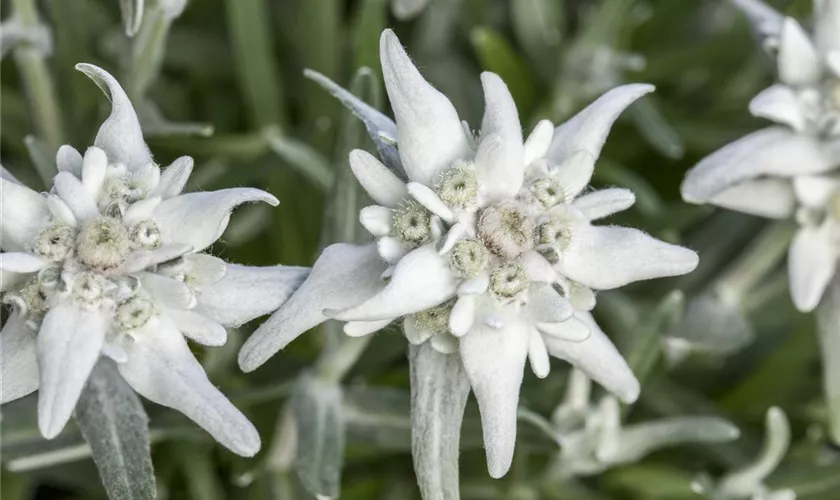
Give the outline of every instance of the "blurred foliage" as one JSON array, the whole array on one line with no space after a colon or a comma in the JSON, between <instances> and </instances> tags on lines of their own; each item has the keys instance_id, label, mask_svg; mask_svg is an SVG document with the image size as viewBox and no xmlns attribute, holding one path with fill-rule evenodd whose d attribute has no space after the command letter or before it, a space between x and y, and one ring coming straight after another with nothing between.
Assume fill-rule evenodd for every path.
<instances>
[{"instance_id":1,"label":"blurred foliage","mask_svg":"<svg viewBox=\"0 0 840 500\"><path fill-rule=\"evenodd\" d=\"M535 427L523 421L514 469L498 482L487 478L476 406L470 401L462 435L461 478L464 499L662 499L697 498L688 485L703 470L715 476L748 463L761 445L763 413L772 405L784 408L792 422L793 450L770 481L772 488L792 488L803 499L834 499L840 496L840 451L826 441L821 400L819 360L812 318L793 311L783 274L753 280L734 314L756 332L753 342L725 354L715 350L660 357L665 335L680 337L679 322L661 312L678 288L690 303L734 273L764 223L756 218L682 204L677 189L685 171L704 155L761 125L746 112L749 99L773 80L772 66L757 48L745 20L725 0L433 0L415 15L410 1L395 1L398 21L388 0L203 0L188 3L181 17L167 18L165 6L178 2L148 0L139 34L127 39L118 2L107 0L13 0L2 3L4 18L33 6L32 26L45 22L52 34L51 53L46 54L32 41L18 41L2 64L0 123L3 166L31 186L38 186L59 143L87 147L108 108L98 89L72 68L76 62L92 62L118 75L139 109L155 159L162 165L185 153L197 159L191 188L208 190L237 185L262 186L282 200L280 208L247 207L238 211L213 253L240 263L310 265L321 246L354 225L347 192L327 189L348 184L347 150L354 147L374 148L350 123L340 104L302 74L312 68L349 88L358 68L369 65L376 78L362 95L382 108L384 90L378 82L378 38L382 28L393 27L428 79L450 97L465 120L477 125L482 111L479 72L497 71L509 84L527 131L542 117L561 122L610 87L629 81L655 83L658 92L633 106L615 126L596 170L596 183L632 188L639 198L634 208L614 219L699 250L702 264L693 275L601 294L596 315L644 380L640 402L625 412L630 422L675 415L725 416L742 428L741 438L731 443L670 449L592 477L561 482L542 474L558 446ZM214 445L202 431L176 413L148 404L159 498L207 500L223 499L311 498L293 472L295 432L289 429L288 412L305 410L298 377L336 338L329 326L319 335L306 335L253 374L243 375L236 367L235 354L249 326L231 335L227 346L200 353L212 380L254 421L263 437L264 449L254 460L238 458ZM341 492L342 499L419 499L411 463L406 344L395 331L383 331L343 377L344 395L329 400L331 411L340 411L346 433ZM2 499L98 499L106 495L78 430L70 426L55 441L43 441L35 425L33 396L2 408ZM548 416L561 401L568 367L553 360L553 375L542 381L527 373L520 404L534 413ZM811 12L809 0L776 0L773 5L800 18ZM719 306L703 314L709 325L718 325Z\"/></svg>"}]
</instances>

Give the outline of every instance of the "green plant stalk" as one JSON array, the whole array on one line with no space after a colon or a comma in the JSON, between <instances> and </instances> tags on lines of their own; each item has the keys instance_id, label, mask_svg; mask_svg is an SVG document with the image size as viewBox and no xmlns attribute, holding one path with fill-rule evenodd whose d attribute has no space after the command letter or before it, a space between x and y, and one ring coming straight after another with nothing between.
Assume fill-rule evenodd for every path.
<instances>
[{"instance_id":1,"label":"green plant stalk","mask_svg":"<svg viewBox=\"0 0 840 500\"><path fill-rule=\"evenodd\" d=\"M32 108L33 120L37 134L46 142L52 152L57 151L58 147L63 144L63 138L62 115L55 90L54 82L47 66L43 52L34 46L23 44L15 49L14 57L21 75L22 83ZM40 21L34 0L12 0L12 7L15 17L22 27L30 29L38 28ZM48 186L56 171L45 172L39 170L39 174Z\"/></svg>"},{"instance_id":2,"label":"green plant stalk","mask_svg":"<svg viewBox=\"0 0 840 500\"><path fill-rule=\"evenodd\" d=\"M353 366L363 353L373 336L374 335L366 335L362 337L354 337L344 336L340 339L339 344L332 349L325 351L317 361L315 367L316 376L323 380L328 381L336 382L340 381Z\"/></svg>"},{"instance_id":3,"label":"green plant stalk","mask_svg":"<svg viewBox=\"0 0 840 500\"><path fill-rule=\"evenodd\" d=\"M784 257L795 230L796 226L788 222L773 223L763 230L748 248L717 282L715 288L725 303L732 304L740 304L750 291L772 271Z\"/></svg>"},{"instance_id":4,"label":"green plant stalk","mask_svg":"<svg viewBox=\"0 0 840 500\"><path fill-rule=\"evenodd\" d=\"M128 74L128 93L132 101L139 102L143 101L148 88L157 77L160 71L169 30L171 23L159 8L148 9L139 33L134 40L131 52L131 64Z\"/></svg>"}]
</instances>

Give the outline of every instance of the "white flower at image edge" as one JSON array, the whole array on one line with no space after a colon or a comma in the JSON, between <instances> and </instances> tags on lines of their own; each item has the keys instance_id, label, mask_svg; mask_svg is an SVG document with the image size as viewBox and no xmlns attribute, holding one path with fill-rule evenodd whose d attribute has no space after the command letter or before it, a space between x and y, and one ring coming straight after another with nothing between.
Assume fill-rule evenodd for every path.
<instances>
[{"instance_id":1,"label":"white flower at image edge","mask_svg":"<svg viewBox=\"0 0 840 500\"><path fill-rule=\"evenodd\" d=\"M326 249L299 290L247 341L240 354L240 367L251 371L302 333L331 317L347 322L343 330L352 337L372 333L398 320L412 344L430 343L438 352L459 355L479 404L489 471L493 477L502 477L510 467L515 444L518 397L526 359L539 378L548 375L550 355L573 363L625 402L636 401L640 388L634 374L588 312L595 306L594 290L613 289L634 281L688 273L697 265L697 254L687 249L659 241L638 230L591 223L631 206L636 198L625 188L584 192L611 124L625 107L652 89L649 85L628 85L613 90L556 130L550 122L542 120L524 141L515 104L504 82L492 72L481 75L486 104L480 131L474 136L462 122L450 101L423 79L391 30L381 36L380 55L386 88L396 119L396 140L402 171L394 172L366 151L351 152L350 165L359 182L378 205L363 208L360 222L376 239L376 244L364 246L337 244Z\"/></svg>"},{"instance_id":2,"label":"white flower at image edge","mask_svg":"<svg viewBox=\"0 0 840 500\"><path fill-rule=\"evenodd\" d=\"M201 252L219 238L226 227L232 210L241 203L262 201L277 206L278 200L262 190L247 188L181 194L193 167L192 158L182 156L161 172L145 144L137 117L124 91L110 74L92 65L81 64L76 67L97 83L111 100L112 112L99 130L94 143L83 156L70 146L61 146L56 157L58 171L50 193L38 193L11 179L0 179L0 277L4 302L14 308L0 335L3 404L38 390L38 425L45 438L54 438L67 423L89 376L101 354L114 359L122 376L134 390L153 402L179 410L209 432L218 441L239 455L252 456L260 449L260 439L255 428L208 379L184 338L206 345L219 346L226 342L226 327L235 326L275 310L304 279L308 270L278 266L262 268L239 266Z\"/></svg>"},{"instance_id":3,"label":"white flower at image edge","mask_svg":"<svg viewBox=\"0 0 840 500\"><path fill-rule=\"evenodd\" d=\"M713 205L774 219L794 218L800 227L790 247L788 268L792 300L798 309L807 312L814 310L835 273L840 250L840 179L835 171L840 164L840 3L833 1L815 1L815 27L813 41L795 19L786 17L758 0L736 0L736 4L744 11L775 52L779 82L761 92L751 101L749 109L754 116L770 119L778 124L750 134L727 145L705 158L688 173L681 188L683 199L692 203Z\"/></svg>"}]
</instances>

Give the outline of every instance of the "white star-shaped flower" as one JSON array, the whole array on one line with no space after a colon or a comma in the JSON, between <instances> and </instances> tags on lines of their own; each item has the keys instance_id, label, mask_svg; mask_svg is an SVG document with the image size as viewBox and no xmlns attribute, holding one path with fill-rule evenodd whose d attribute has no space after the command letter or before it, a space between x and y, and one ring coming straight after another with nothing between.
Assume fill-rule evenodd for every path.
<instances>
[{"instance_id":1,"label":"white star-shaped flower","mask_svg":"<svg viewBox=\"0 0 840 500\"><path fill-rule=\"evenodd\" d=\"M765 47L776 55L779 82L758 94L750 103L750 112L755 116L769 119L780 124L757 131L729 144L705 158L687 174L681 189L683 198L690 203L706 203L774 219L795 218L801 226L790 247L788 268L792 298L797 308L806 312L815 309L835 273L837 260L840 255L840 180L834 171L840 163L840 4L833 1L815 1L813 40L794 19L782 15L758 0L736 0L736 4L746 13L765 42Z\"/></svg>"},{"instance_id":2,"label":"white star-shaped flower","mask_svg":"<svg viewBox=\"0 0 840 500\"><path fill-rule=\"evenodd\" d=\"M376 245L360 246L337 244L326 249L299 290L248 340L240 354L240 367L251 371L302 333L331 317L347 322L344 329L351 337L371 333L400 320L411 344L429 342L438 352L459 355L480 407L490 474L500 478L510 467L515 443L517 405L526 359L539 377L548 375L550 355L569 361L628 403L638 398L639 384L624 360L588 312L595 304L594 290L613 289L634 281L691 272L698 262L693 251L659 241L635 229L593 225L594 221L632 206L635 196L626 189L611 189L583 194L611 124L625 107L652 89L650 85L630 85L614 89L559 128L544 120L524 142L517 110L508 89L495 73L482 74L486 106L479 134L471 134L448 99L424 80L391 30L381 36L380 54L386 87L397 124L356 102L349 103L374 130L384 164L363 150L350 153L350 165L357 179L377 204L361 210L361 223L376 239ZM345 102L347 95L334 91Z\"/></svg>"},{"instance_id":3,"label":"white star-shaped flower","mask_svg":"<svg viewBox=\"0 0 840 500\"><path fill-rule=\"evenodd\" d=\"M96 82L111 100L112 113L99 130L94 143L83 156L70 146L62 146L57 153L58 174L49 193L38 193L10 178L0 178L0 277L3 300L14 308L0 336L3 404L38 390L38 425L45 438L54 438L65 426L93 368L102 354L115 360L123 377L139 394L156 403L179 410L208 431L218 441L240 455L251 456L259 450L261 440L255 428L208 379L184 338L216 347L226 342L226 327L238 325L276 309L305 278L306 269L282 267L253 268L228 263L202 252L221 236L234 207L245 202L279 203L272 195L258 189L244 188L181 194L193 167L192 158L181 157L161 172L145 144L135 112L124 91L110 74L92 65L80 64L76 67Z\"/></svg>"}]
</instances>

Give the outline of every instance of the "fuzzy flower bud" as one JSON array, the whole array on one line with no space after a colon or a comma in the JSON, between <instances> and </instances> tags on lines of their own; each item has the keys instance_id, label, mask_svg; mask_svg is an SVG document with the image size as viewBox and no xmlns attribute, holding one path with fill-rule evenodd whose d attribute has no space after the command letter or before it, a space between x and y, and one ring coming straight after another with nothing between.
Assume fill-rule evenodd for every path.
<instances>
[{"instance_id":1,"label":"fuzzy flower bud","mask_svg":"<svg viewBox=\"0 0 840 500\"><path fill-rule=\"evenodd\" d=\"M91 268L105 271L119 267L125 260L130 249L130 242L128 233L120 220L109 217L103 217L90 222L83 226L77 238L77 254L80 261L85 265Z\"/></svg>"},{"instance_id":2,"label":"fuzzy flower bud","mask_svg":"<svg viewBox=\"0 0 840 500\"><path fill-rule=\"evenodd\" d=\"M532 248L534 244L534 225L522 206L512 201L507 201L489 207L482 212L478 225L478 233L485 246L493 253L504 258L513 258Z\"/></svg>"}]
</instances>

